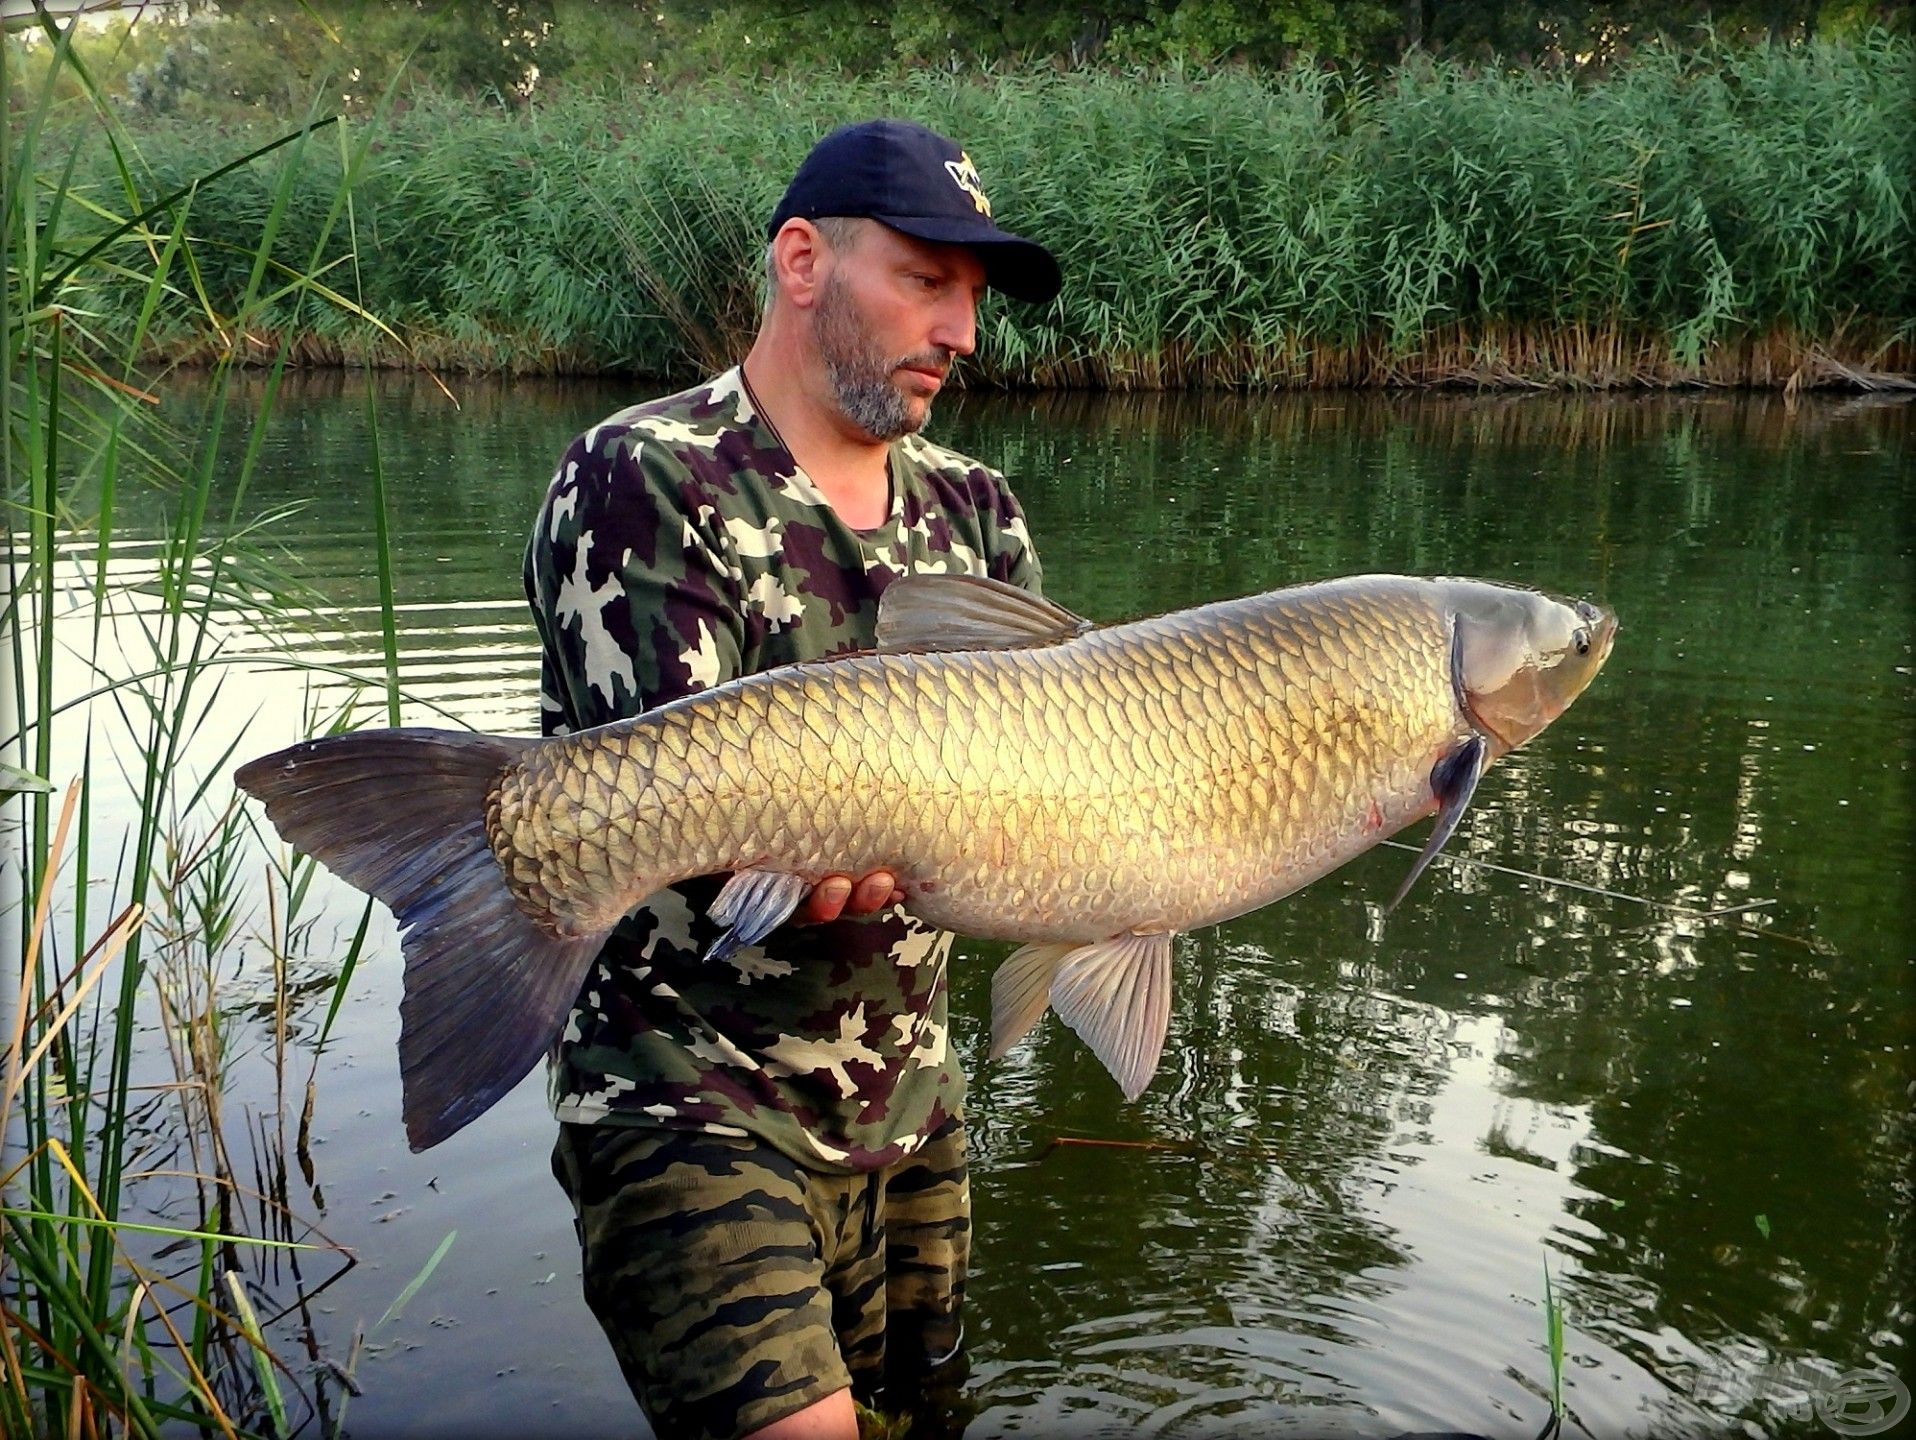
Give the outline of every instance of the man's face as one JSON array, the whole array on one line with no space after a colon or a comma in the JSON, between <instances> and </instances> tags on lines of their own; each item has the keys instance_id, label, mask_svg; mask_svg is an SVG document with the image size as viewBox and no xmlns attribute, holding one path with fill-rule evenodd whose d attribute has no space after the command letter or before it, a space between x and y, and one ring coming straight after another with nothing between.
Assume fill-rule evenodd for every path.
<instances>
[{"instance_id":1,"label":"man's face","mask_svg":"<svg viewBox=\"0 0 1916 1440\"><path fill-rule=\"evenodd\" d=\"M814 316L815 336L837 404L846 418L876 440L887 441L921 430L955 356L971 353L976 344L975 309L986 282L983 265L971 251L959 246L920 241L873 221L856 226L852 240L833 254L833 263L819 289Z\"/></svg>"}]
</instances>

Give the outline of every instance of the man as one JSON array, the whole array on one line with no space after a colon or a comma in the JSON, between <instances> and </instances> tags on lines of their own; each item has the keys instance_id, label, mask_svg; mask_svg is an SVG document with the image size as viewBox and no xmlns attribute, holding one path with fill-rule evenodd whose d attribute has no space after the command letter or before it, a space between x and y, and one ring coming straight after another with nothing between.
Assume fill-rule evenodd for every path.
<instances>
[{"instance_id":1,"label":"man","mask_svg":"<svg viewBox=\"0 0 1916 1440\"><path fill-rule=\"evenodd\" d=\"M659 893L626 920L592 970L555 1054L551 1096L561 1128L553 1165L579 1216L585 1294L660 1436L855 1437L854 1393L869 1400L887 1374L907 1392L957 1356L969 1230L961 1074L946 1040L948 936L904 916L889 872L819 882L792 923L719 961L702 958L718 932L703 916L718 887L710 878ZM620 412L575 441L550 487L526 556L526 589L543 642L542 728L549 735L610 722L744 673L871 646L879 594L909 571L978 573L1036 589L1041 575L1019 509L1000 475L918 437L954 360L975 347L975 304L987 285L1034 302L1056 295L1059 269L1044 248L997 228L975 167L957 145L917 125L886 119L834 130L805 159L769 223L767 310L744 364L692 390Z\"/></svg>"}]
</instances>

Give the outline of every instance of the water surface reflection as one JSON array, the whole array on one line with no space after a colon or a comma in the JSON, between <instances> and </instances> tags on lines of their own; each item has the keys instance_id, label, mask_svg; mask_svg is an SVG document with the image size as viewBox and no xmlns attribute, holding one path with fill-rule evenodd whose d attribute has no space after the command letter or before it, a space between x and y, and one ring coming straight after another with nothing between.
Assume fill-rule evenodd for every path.
<instances>
[{"instance_id":1,"label":"water surface reflection","mask_svg":"<svg viewBox=\"0 0 1916 1440\"><path fill-rule=\"evenodd\" d=\"M965 945L955 980L957 1041L970 1059L979 1267L972 1288L970 1434L1387 1434L1440 1427L1530 1437L1548 1412L1542 1276L1547 1262L1568 1312L1571 1433L1802 1432L1764 1369L1907 1371L1911 904L1912 577L1908 406L1703 395L1685 398L964 396L940 410L939 439L1002 463L1025 499L1053 597L1093 617L1118 618L1299 580L1369 570L1479 574L1602 599L1624 618L1610 666L1567 719L1492 771L1443 862L1382 928L1371 917L1411 858L1383 847L1288 902L1184 941L1166 1066L1132 1107L1055 1020L1004 1062L984 1065L991 945ZM564 1201L544 1172L550 1130L535 1082L438 1151L408 1155L396 1116L397 948L382 914L317 1089L314 1208L365 1260L314 1308L316 1333L335 1347L384 1308L453 1227L462 1236L413 1308L387 1328L350 1410L352 1434L599 1432L625 1427L631 1412L578 1293ZM535 655L516 586L524 525L565 441L629 397L604 385L463 385L456 412L427 383L396 376L379 391L410 719L530 729ZM325 377L286 387L250 505L304 507L271 533L323 601L297 627L229 636L236 653L297 652L375 679L380 667L361 384ZM334 889L298 963L294 1040L310 1035L358 905ZM251 721L264 682L234 682L231 713L261 751L297 722L290 706ZM318 676L314 704L338 703L348 681Z\"/></svg>"}]
</instances>

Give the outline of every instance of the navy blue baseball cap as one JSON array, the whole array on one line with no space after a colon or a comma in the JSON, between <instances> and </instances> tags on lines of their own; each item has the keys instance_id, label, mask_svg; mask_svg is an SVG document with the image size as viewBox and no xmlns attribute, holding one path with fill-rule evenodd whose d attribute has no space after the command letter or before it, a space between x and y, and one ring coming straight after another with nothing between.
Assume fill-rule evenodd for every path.
<instances>
[{"instance_id":1,"label":"navy blue baseball cap","mask_svg":"<svg viewBox=\"0 0 1916 1440\"><path fill-rule=\"evenodd\" d=\"M868 217L918 239L962 245L974 251L985 267L988 284L1014 298L1041 303L1056 297L1062 281L1057 261L1044 246L997 227L975 165L956 143L922 126L898 119L876 119L842 126L821 139L806 156L766 226L768 240L791 218Z\"/></svg>"}]
</instances>

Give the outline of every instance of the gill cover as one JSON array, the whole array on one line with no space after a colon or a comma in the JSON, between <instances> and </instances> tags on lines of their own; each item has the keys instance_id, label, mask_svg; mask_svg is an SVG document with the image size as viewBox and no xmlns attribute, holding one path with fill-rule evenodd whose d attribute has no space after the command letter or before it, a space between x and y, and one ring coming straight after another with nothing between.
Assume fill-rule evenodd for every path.
<instances>
[{"instance_id":1,"label":"gill cover","mask_svg":"<svg viewBox=\"0 0 1916 1440\"><path fill-rule=\"evenodd\" d=\"M1492 759L1524 743L1560 715L1590 682L1607 658L1616 629L1615 614L1591 602L1563 600L1528 589L1476 581L1443 581L1455 629L1454 677L1462 704L1473 724L1492 744Z\"/></svg>"}]
</instances>

